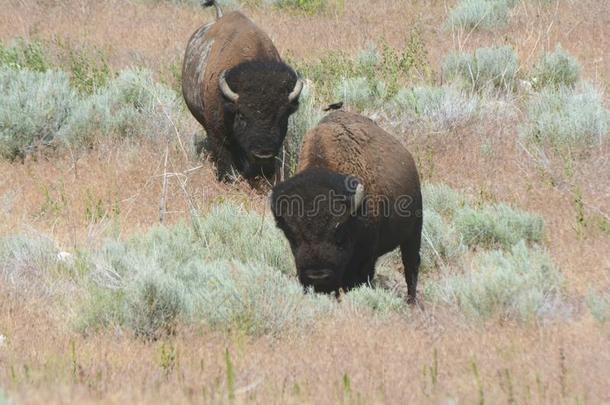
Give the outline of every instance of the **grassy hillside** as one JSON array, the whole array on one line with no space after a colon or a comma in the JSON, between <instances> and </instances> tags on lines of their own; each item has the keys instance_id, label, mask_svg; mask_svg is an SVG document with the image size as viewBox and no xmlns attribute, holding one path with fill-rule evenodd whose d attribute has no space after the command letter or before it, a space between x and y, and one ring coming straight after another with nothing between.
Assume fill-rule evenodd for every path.
<instances>
[{"instance_id":1,"label":"grassy hillside","mask_svg":"<svg viewBox=\"0 0 610 405\"><path fill-rule=\"evenodd\" d=\"M424 224L420 294L423 308L409 308L398 252L382 257L374 284L347 293L338 300L301 291L286 240L274 226L268 204L268 189L252 190L245 182L217 183L211 163L195 154L194 142L206 135L185 108L180 92L181 59L190 33L214 16L194 1L9 1L0 12L0 226L0 403L76 402L351 403L444 402L608 403L610 315L610 146L609 142L610 10L603 1L479 0L398 2L386 0L224 1L227 9L239 8L270 34L284 58L307 80L298 112L291 118L288 141L298 151L304 133L319 121L327 104L343 100L347 109L367 115L398 138L415 156L424 186Z\"/></svg>"}]
</instances>

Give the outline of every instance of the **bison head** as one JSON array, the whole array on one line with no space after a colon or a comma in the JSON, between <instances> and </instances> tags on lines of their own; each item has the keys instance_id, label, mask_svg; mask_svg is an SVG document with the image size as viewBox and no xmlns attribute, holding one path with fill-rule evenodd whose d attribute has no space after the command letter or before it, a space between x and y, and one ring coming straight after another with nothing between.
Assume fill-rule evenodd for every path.
<instances>
[{"instance_id":1,"label":"bison head","mask_svg":"<svg viewBox=\"0 0 610 405\"><path fill-rule=\"evenodd\" d=\"M356 178L339 174L322 168L309 169L278 185L272 190L272 210L278 227L283 231L289 242L294 256L300 282L306 287L311 286L318 292L328 292L337 291L344 284L344 278L353 258L358 256L355 251L361 248L362 236L368 229L362 214L364 194L364 187Z\"/></svg>"},{"instance_id":2,"label":"bison head","mask_svg":"<svg viewBox=\"0 0 610 405\"><path fill-rule=\"evenodd\" d=\"M237 153L244 173L257 169L261 166L273 165L286 136L289 116L298 109L298 100L304 83L289 66L280 62L249 61L224 71L219 78L219 88L224 100L226 127L232 129L231 146Z\"/></svg>"}]
</instances>

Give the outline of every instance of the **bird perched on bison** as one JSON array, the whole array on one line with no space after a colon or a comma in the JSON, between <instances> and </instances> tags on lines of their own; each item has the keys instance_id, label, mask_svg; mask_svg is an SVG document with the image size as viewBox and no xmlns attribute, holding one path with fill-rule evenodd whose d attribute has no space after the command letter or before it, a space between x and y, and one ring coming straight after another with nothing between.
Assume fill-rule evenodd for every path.
<instances>
[{"instance_id":1,"label":"bird perched on bison","mask_svg":"<svg viewBox=\"0 0 610 405\"><path fill-rule=\"evenodd\" d=\"M283 62L270 38L242 13L237 11L224 15L214 0L206 0L203 6L216 6L216 20L199 28L191 37L186 48L182 72L182 84L183 96L190 111L207 132L206 146L217 167L219 180L226 180L235 171L248 180L260 175L270 178L278 174L282 165L277 161L286 135L289 116L298 109L298 101L303 85L294 70Z\"/></svg>"},{"instance_id":2,"label":"bird perched on bison","mask_svg":"<svg viewBox=\"0 0 610 405\"><path fill-rule=\"evenodd\" d=\"M341 289L348 290L373 280L377 258L400 245L409 302L415 302L419 266L422 223L422 200L418 173L412 156L397 140L366 117L345 111L335 111L324 118L319 124L305 135L297 175L274 187L271 199L272 210L278 227L283 231L289 242L294 256L299 280L306 287L312 286L316 292L335 292Z\"/></svg>"}]
</instances>

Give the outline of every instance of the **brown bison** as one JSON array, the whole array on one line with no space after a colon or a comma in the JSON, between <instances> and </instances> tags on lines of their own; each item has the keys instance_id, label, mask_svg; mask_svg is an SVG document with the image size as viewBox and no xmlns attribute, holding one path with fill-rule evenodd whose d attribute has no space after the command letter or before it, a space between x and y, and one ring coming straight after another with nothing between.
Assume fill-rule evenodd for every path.
<instances>
[{"instance_id":1,"label":"brown bison","mask_svg":"<svg viewBox=\"0 0 610 405\"><path fill-rule=\"evenodd\" d=\"M224 15L214 0L208 0L203 5L216 7L216 21L202 26L191 36L186 49L182 73L182 86L184 99L193 116L200 122L207 132L206 146L216 164L219 179L227 179L234 169L248 180L260 175L271 177L278 173L279 167L277 160L286 135L289 116L297 110L299 97L304 83L291 68L282 61L270 38L238 10Z\"/></svg>"},{"instance_id":2,"label":"brown bison","mask_svg":"<svg viewBox=\"0 0 610 405\"><path fill-rule=\"evenodd\" d=\"M415 302L419 266L422 223L422 202L418 172L411 154L393 137L367 118L353 113L338 111L330 114L305 135L297 175L275 186L271 198L272 210L278 227L283 231L289 242L295 259L299 280L306 287L311 286L318 292L335 292L341 289L347 290L373 280L376 259L400 245L409 302Z\"/></svg>"}]
</instances>

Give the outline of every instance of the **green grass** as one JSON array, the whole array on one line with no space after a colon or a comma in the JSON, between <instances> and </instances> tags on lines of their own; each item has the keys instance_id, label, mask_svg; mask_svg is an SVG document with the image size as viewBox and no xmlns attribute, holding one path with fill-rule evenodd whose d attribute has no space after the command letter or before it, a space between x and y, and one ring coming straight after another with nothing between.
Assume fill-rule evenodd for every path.
<instances>
[{"instance_id":1,"label":"green grass","mask_svg":"<svg viewBox=\"0 0 610 405\"><path fill-rule=\"evenodd\" d=\"M317 61L305 63L287 58L288 62L298 70L302 77L309 79L314 83L318 91L319 103L323 105L338 101L337 97L343 97L342 87L348 89L348 98L351 92L373 94L379 97L374 100L380 104L395 96L402 85L419 80L429 80L432 75L425 44L418 30L412 30L407 38L404 49L395 49L384 43L377 45L371 44L366 48L360 51L356 57L351 57L340 51L329 53ZM380 85L385 88L382 92L378 92ZM362 95L354 98L361 99ZM351 86L356 88L350 91Z\"/></svg>"},{"instance_id":2,"label":"green grass","mask_svg":"<svg viewBox=\"0 0 610 405\"><path fill-rule=\"evenodd\" d=\"M0 67L9 67L15 69L25 69L36 72L45 72L51 68L52 64L48 55L42 42L36 41L26 41L20 38L16 38L9 47L0 43Z\"/></svg>"}]
</instances>

